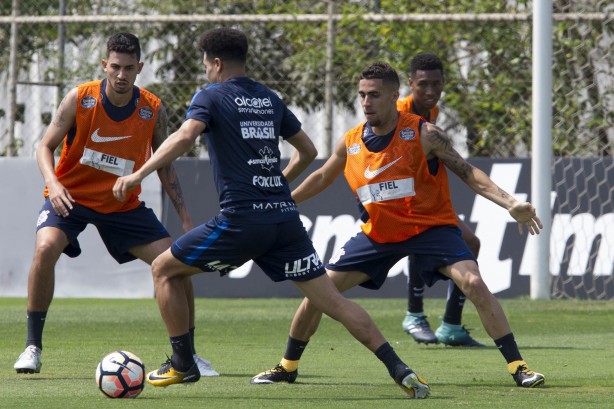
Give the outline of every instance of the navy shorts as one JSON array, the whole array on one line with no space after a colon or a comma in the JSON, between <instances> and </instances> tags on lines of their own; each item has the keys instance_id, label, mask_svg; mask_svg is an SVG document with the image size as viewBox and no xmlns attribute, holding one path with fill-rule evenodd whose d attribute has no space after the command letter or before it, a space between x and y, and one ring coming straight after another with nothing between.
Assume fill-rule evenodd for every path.
<instances>
[{"instance_id":1,"label":"navy shorts","mask_svg":"<svg viewBox=\"0 0 614 409\"><path fill-rule=\"evenodd\" d=\"M312 244L298 215L289 221L269 224L260 224L232 221L220 213L206 223L195 228L177 239L171 246L172 255L183 263L208 272L217 271L223 276L251 259L275 282L287 280L298 281L306 281L325 274L325 269Z\"/></svg>"},{"instance_id":2,"label":"navy shorts","mask_svg":"<svg viewBox=\"0 0 614 409\"><path fill-rule=\"evenodd\" d=\"M110 255L120 264L135 260L137 258L128 251L133 247L150 243L169 237L170 235L151 209L146 207L144 201L135 209L125 212L116 212L107 214L99 213L83 206L73 203L73 207L67 217L58 216L47 198L39 214L37 225L37 230L46 227L54 227L64 231L70 244L62 251L70 257L77 257L82 252L77 237L90 223L96 227Z\"/></svg>"},{"instance_id":3,"label":"navy shorts","mask_svg":"<svg viewBox=\"0 0 614 409\"><path fill-rule=\"evenodd\" d=\"M371 279L360 285L366 288L378 290L383 284L391 267L405 256L410 256L412 267L416 269L427 285L432 286L437 280L445 280L449 279L438 271L441 268L463 260L476 260L462 238L460 229L454 226L437 226L402 242L388 243L378 243L368 237L361 231L340 248L325 267L333 271L359 271L368 275Z\"/></svg>"}]
</instances>

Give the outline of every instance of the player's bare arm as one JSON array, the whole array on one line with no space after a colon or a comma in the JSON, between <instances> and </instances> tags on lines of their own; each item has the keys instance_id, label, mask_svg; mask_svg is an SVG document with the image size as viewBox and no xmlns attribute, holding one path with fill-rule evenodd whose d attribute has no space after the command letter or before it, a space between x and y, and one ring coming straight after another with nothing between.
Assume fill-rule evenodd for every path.
<instances>
[{"instance_id":1,"label":"player's bare arm","mask_svg":"<svg viewBox=\"0 0 614 409\"><path fill-rule=\"evenodd\" d=\"M140 184L145 177L154 171L170 164L177 158L192 148L195 140L206 129L206 123L193 119L189 119L184 122L180 128L161 143L152 156L141 168L132 174L117 179L113 188L113 194L117 200L123 201L127 198L127 193Z\"/></svg>"},{"instance_id":2,"label":"player's bare arm","mask_svg":"<svg viewBox=\"0 0 614 409\"><path fill-rule=\"evenodd\" d=\"M477 193L506 209L519 224L519 231L522 232L522 225L526 225L530 234L539 234L539 230L544 226L536 215L535 209L529 202L520 202L493 182L484 172L468 163L454 148L451 140L445 131L435 125L428 123L424 123L421 128L421 140L423 149L427 159L435 157L439 158L447 168L453 172L465 183Z\"/></svg>"},{"instance_id":3,"label":"player's bare arm","mask_svg":"<svg viewBox=\"0 0 614 409\"><path fill-rule=\"evenodd\" d=\"M188 231L192 228L192 224L183 195L180 182L172 163L171 163L157 170L158 176L163 187L182 221L182 227L184 232ZM168 137L168 116L164 105L160 104L158 108L158 112L152 140L152 147L154 153L160 146Z\"/></svg>"},{"instance_id":4,"label":"player's bare arm","mask_svg":"<svg viewBox=\"0 0 614 409\"><path fill-rule=\"evenodd\" d=\"M338 142L332 155L321 167L309 175L297 188L292 191L292 196L296 203L300 203L320 193L333 183L336 178L343 172L345 165L347 155L344 138L341 138Z\"/></svg>"},{"instance_id":5,"label":"player's bare arm","mask_svg":"<svg viewBox=\"0 0 614 409\"><path fill-rule=\"evenodd\" d=\"M317 150L308 135L301 129L298 133L286 139L286 141L292 145L295 149L289 162L282 172L288 182L289 183L295 180L313 161L317 155Z\"/></svg>"},{"instance_id":6,"label":"player's bare arm","mask_svg":"<svg viewBox=\"0 0 614 409\"><path fill-rule=\"evenodd\" d=\"M49 192L49 199L55 211L64 217L68 216L74 200L68 191L58 180L55 171L55 166L54 153L70 129L74 126L76 114L76 105L78 97L77 88L73 88L62 100L54 117L37 148L36 155L37 162L42 175Z\"/></svg>"}]
</instances>

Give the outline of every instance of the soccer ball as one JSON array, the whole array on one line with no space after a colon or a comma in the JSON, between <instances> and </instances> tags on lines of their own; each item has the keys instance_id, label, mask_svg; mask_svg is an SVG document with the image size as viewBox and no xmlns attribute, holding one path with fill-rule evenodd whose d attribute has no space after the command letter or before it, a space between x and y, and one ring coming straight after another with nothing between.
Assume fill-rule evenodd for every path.
<instances>
[{"instance_id":1,"label":"soccer ball","mask_svg":"<svg viewBox=\"0 0 614 409\"><path fill-rule=\"evenodd\" d=\"M136 398L142 391L145 385L145 368L140 358L128 351L115 351L105 356L99 363L96 369L96 381L98 387L104 395L110 398Z\"/></svg>"}]
</instances>

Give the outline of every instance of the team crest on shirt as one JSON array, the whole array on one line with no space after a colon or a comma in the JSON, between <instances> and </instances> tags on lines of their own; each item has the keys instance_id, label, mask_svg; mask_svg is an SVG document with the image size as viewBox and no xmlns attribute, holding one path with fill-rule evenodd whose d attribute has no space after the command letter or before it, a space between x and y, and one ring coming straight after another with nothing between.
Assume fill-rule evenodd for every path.
<instances>
[{"instance_id":1,"label":"team crest on shirt","mask_svg":"<svg viewBox=\"0 0 614 409\"><path fill-rule=\"evenodd\" d=\"M93 97L88 95L82 98L80 103L82 107L87 109L92 108L97 104L97 100Z\"/></svg>"},{"instance_id":2,"label":"team crest on shirt","mask_svg":"<svg viewBox=\"0 0 614 409\"><path fill-rule=\"evenodd\" d=\"M406 140L413 140L415 137L415 132L413 129L409 128L405 128L399 132L401 139Z\"/></svg>"},{"instance_id":3,"label":"team crest on shirt","mask_svg":"<svg viewBox=\"0 0 614 409\"><path fill-rule=\"evenodd\" d=\"M361 148L360 144L356 143L354 143L347 148L347 151L348 155L354 155L358 154L361 150Z\"/></svg>"},{"instance_id":4,"label":"team crest on shirt","mask_svg":"<svg viewBox=\"0 0 614 409\"><path fill-rule=\"evenodd\" d=\"M141 118L147 120L151 119L152 118L154 114L152 109L149 107L142 107L144 108L140 108L138 113Z\"/></svg>"}]
</instances>

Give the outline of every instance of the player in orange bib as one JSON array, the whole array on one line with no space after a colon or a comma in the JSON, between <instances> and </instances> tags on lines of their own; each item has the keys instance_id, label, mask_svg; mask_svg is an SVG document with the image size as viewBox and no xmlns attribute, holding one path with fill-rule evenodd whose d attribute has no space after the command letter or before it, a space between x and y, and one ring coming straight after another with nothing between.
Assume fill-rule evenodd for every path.
<instances>
[{"instance_id":1,"label":"player in orange bib","mask_svg":"<svg viewBox=\"0 0 614 409\"><path fill-rule=\"evenodd\" d=\"M112 188L118 177L130 174L139 169L167 137L167 114L159 98L146 90L133 85L143 66L139 39L131 33L118 33L108 38L106 58L101 61L107 78L78 85L66 95L37 149L36 158L46 184L44 205L38 217L35 250L28 281L27 328L26 348L13 366L17 373L39 373L41 368L42 338L45 319L53 297L55 277L55 266L62 252L73 258L82 253L77 237L90 223L95 226L110 254L121 264L138 258L149 264L171 245L170 236L151 209L139 200L140 186L132 192L126 202L114 199ZM185 205L178 178L171 164L158 171L159 179L181 218L184 230L191 229L191 220ZM190 304L190 320L192 337L194 330L194 300L191 282L187 282L184 289ZM207 376L219 375L210 366L209 362L196 355L200 370ZM54 152L63 142L63 147L59 162L54 169Z\"/></svg>"},{"instance_id":2,"label":"player in orange bib","mask_svg":"<svg viewBox=\"0 0 614 409\"><path fill-rule=\"evenodd\" d=\"M466 299L463 293L453 281L449 282L448 296L444 315L441 319L441 324L433 334L423 310L423 297L425 286L424 282L410 260L409 264L407 312L402 324L404 331L411 335L416 342L423 343L435 343L440 342L446 345L455 346L485 347L470 336L468 331L461 323L463 307ZM412 94L397 102L398 111L416 114L424 118L429 122L435 124L439 113L438 102L444 87L444 74L443 63L436 55L429 53L415 55L410 64L410 75L409 84ZM477 259L481 243L469 226L459 219L457 224L461 230L463 239Z\"/></svg>"},{"instance_id":3,"label":"player in orange bib","mask_svg":"<svg viewBox=\"0 0 614 409\"><path fill-rule=\"evenodd\" d=\"M368 212L369 219L358 233L340 248L326 266L327 273L341 292L358 285L376 290L383 284L390 268L404 256L412 256L422 278L429 286L439 280L452 279L475 305L484 328L494 341L507 363L508 370L519 387L534 387L544 385L544 376L529 369L518 348L503 309L483 280L474 256L461 236L448 188L446 166L477 193L506 209L519 224L519 231L525 225L531 234L538 234L542 226L533 206L527 202L519 202L495 184L487 175L464 160L453 147L448 135L438 127L411 113L398 113L396 104L399 94L399 79L395 70L386 63L375 63L361 73L358 89L361 105L367 121L348 132L338 143L333 154L322 167L313 172L291 194L298 204L322 192L343 172L349 185ZM294 382L298 373L298 362L310 339L317 330L322 314L306 297L295 314L283 359L279 365L254 377L255 383Z\"/></svg>"}]
</instances>

